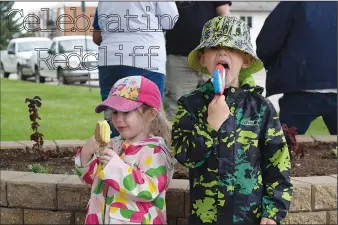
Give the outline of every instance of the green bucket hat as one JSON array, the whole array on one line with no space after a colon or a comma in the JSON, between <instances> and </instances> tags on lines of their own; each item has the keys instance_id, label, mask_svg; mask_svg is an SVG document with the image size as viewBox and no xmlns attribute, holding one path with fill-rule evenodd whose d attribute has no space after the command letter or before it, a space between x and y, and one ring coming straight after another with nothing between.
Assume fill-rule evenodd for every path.
<instances>
[{"instance_id":1,"label":"green bucket hat","mask_svg":"<svg viewBox=\"0 0 338 225\"><path fill-rule=\"evenodd\" d=\"M252 74L257 72L263 69L263 64L261 60L257 57L253 49L251 42L250 31L248 25L242 20L236 17L223 16L219 16L209 20L203 27L201 40L199 45L195 49L191 51L188 57L188 62L191 67L197 71L203 74L209 74L208 70L200 65L200 61L199 50L205 48L215 47L219 46L232 48L237 49L250 55L254 58L253 62L249 66L248 68L242 68L240 72L239 79L241 84L245 79L250 78Z\"/></svg>"}]
</instances>

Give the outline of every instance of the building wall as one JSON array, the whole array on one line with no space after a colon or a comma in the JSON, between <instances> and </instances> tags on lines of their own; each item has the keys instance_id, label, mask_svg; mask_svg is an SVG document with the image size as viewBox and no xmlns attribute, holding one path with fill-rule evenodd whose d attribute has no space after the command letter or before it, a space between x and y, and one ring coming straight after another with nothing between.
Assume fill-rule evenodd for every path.
<instances>
[{"instance_id":1,"label":"building wall","mask_svg":"<svg viewBox=\"0 0 338 225\"><path fill-rule=\"evenodd\" d=\"M59 24L60 28L56 27L55 32L36 32L34 36L43 37L49 37L77 35L83 35L85 34L84 30L86 30L86 35L92 35L92 26L95 14L96 6L90 5L89 7L87 4L85 14L87 19L85 21L85 25L87 29L84 29L83 19L83 15L80 3L79 4L73 5L68 5L51 8L49 9L49 13L39 11L34 13L40 17L41 23L41 28L46 29L47 27L47 16L56 22L57 18L63 15L62 21L68 21L73 24ZM257 11L249 11L231 10L231 16L242 17L252 17L252 24L251 33L252 45L256 51L256 39L263 25L265 20L270 12L266 11L265 12Z\"/></svg>"},{"instance_id":2,"label":"building wall","mask_svg":"<svg viewBox=\"0 0 338 225\"><path fill-rule=\"evenodd\" d=\"M64 7L64 15L70 16L73 20L74 24L65 24L65 25L64 29L68 31L63 32L64 37L65 36L76 35L84 35L86 32L86 35L92 35L92 24L93 24L96 7L86 7L86 10L84 14L83 13L81 7L70 7L66 6L68 7ZM64 18L67 20L68 22L68 18ZM85 25L84 23L85 20Z\"/></svg>"},{"instance_id":3,"label":"building wall","mask_svg":"<svg viewBox=\"0 0 338 225\"><path fill-rule=\"evenodd\" d=\"M40 37L47 37L51 38L59 36L84 35L86 32L86 35L92 35L92 26L95 14L96 6L86 6L85 14L83 14L81 6L79 1L79 4L72 6L57 6L49 8L48 12L39 10L29 12L29 14L33 14L39 17L40 21L40 28L45 30L51 28L47 26L47 20L51 20L55 23L51 26L56 29L53 32L47 31L39 31L35 32L35 36ZM66 22L68 24L62 24ZM83 23L85 20L85 24Z\"/></svg>"},{"instance_id":4,"label":"building wall","mask_svg":"<svg viewBox=\"0 0 338 225\"><path fill-rule=\"evenodd\" d=\"M250 31L251 33L251 40L254 50L256 50L256 39L263 25L265 20L270 13L271 12L257 12L231 11L231 16L234 16L239 17L244 16L246 17L251 16L252 18L252 27Z\"/></svg>"}]
</instances>

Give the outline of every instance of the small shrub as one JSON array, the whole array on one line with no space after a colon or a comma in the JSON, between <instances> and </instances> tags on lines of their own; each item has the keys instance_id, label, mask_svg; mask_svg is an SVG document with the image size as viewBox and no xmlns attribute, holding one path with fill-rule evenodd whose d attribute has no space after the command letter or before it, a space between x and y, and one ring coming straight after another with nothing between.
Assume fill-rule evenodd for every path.
<instances>
[{"instance_id":1,"label":"small shrub","mask_svg":"<svg viewBox=\"0 0 338 225\"><path fill-rule=\"evenodd\" d=\"M287 143L291 159L291 160L297 158L303 158L305 155L306 151L304 147L303 146L299 146L296 139L296 135L299 134L295 131L297 130L296 127L291 127L289 128L286 124L282 124L283 133L284 133Z\"/></svg>"},{"instance_id":2,"label":"small shrub","mask_svg":"<svg viewBox=\"0 0 338 225\"><path fill-rule=\"evenodd\" d=\"M39 164L32 164L34 165L29 165L29 171L36 173L52 173L52 169L50 168L44 167Z\"/></svg>"},{"instance_id":3,"label":"small shrub","mask_svg":"<svg viewBox=\"0 0 338 225\"><path fill-rule=\"evenodd\" d=\"M38 127L39 129L40 125L37 120L41 120L41 119L38 113L38 108L42 106L42 101L40 97L38 96L33 97L35 98L26 98L24 103L28 103L30 121L32 121L31 125L31 129L35 132L30 136L30 140L34 141L36 143L34 143L32 148L33 152L37 153L38 157L38 159L42 160L44 159L48 159L48 154L43 151L43 146L44 142L43 138L44 136L43 134L39 132Z\"/></svg>"}]
</instances>

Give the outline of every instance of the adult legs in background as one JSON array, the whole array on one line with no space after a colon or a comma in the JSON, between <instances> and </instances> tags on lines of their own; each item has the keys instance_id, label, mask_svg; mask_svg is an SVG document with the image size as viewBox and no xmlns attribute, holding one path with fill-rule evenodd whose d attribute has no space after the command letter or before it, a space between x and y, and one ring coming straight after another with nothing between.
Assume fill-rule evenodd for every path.
<instances>
[{"instance_id":1,"label":"adult legs in background","mask_svg":"<svg viewBox=\"0 0 338 225\"><path fill-rule=\"evenodd\" d=\"M112 87L118 80L128 76L136 75L140 75L145 77L151 80L156 84L157 84L160 90L162 98L163 96L165 83L165 76L164 74L138 68L134 67L117 65L115 66L98 66L99 72L99 79L100 93L103 102L107 98ZM108 122L111 128L112 133L111 134L111 138L119 135L118 131L114 127L111 122L109 118L107 120L108 115L105 114L105 118Z\"/></svg>"},{"instance_id":2,"label":"adult legs in background","mask_svg":"<svg viewBox=\"0 0 338 225\"><path fill-rule=\"evenodd\" d=\"M165 75L161 73L151 71L140 69L138 69L138 74L135 75L141 75L152 81L157 85L159 89L161 94L161 98L163 99L165 86Z\"/></svg>"},{"instance_id":3,"label":"adult legs in background","mask_svg":"<svg viewBox=\"0 0 338 225\"><path fill-rule=\"evenodd\" d=\"M187 57L181 56L172 55L168 55L167 58L166 71L167 75L166 76L164 102L164 108L166 112L167 120L172 121L176 113L177 109L177 102L182 96L195 90L199 83L203 83L206 78L200 75L194 70L190 67L187 61Z\"/></svg>"},{"instance_id":4,"label":"adult legs in background","mask_svg":"<svg viewBox=\"0 0 338 225\"><path fill-rule=\"evenodd\" d=\"M333 135L337 133L337 98L336 94L319 93L311 92L295 92L291 93L285 93L283 97L279 99L280 111L280 122L287 125L289 127L296 126L298 134L305 134L313 120L320 116L322 116L331 134Z\"/></svg>"}]
</instances>

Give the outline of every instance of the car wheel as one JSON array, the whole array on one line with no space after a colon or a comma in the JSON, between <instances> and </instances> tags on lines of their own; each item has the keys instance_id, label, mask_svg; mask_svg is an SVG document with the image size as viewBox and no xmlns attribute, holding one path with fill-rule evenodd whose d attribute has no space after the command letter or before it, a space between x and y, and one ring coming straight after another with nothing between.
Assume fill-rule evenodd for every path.
<instances>
[{"instance_id":1,"label":"car wheel","mask_svg":"<svg viewBox=\"0 0 338 225\"><path fill-rule=\"evenodd\" d=\"M59 68L57 72L57 77L60 85L61 84L68 84L68 83L65 78L63 74L62 69Z\"/></svg>"},{"instance_id":2,"label":"car wheel","mask_svg":"<svg viewBox=\"0 0 338 225\"><path fill-rule=\"evenodd\" d=\"M0 63L0 77L8 78L10 74L10 73L4 71L4 68L2 63Z\"/></svg>"},{"instance_id":3,"label":"car wheel","mask_svg":"<svg viewBox=\"0 0 338 225\"><path fill-rule=\"evenodd\" d=\"M38 68L36 66L35 69L35 79L36 83L45 83L45 77L43 77L41 76Z\"/></svg>"},{"instance_id":4,"label":"car wheel","mask_svg":"<svg viewBox=\"0 0 338 225\"><path fill-rule=\"evenodd\" d=\"M18 80L25 80L27 79L23 76L22 72L22 69L19 65L17 68L17 72Z\"/></svg>"}]
</instances>

